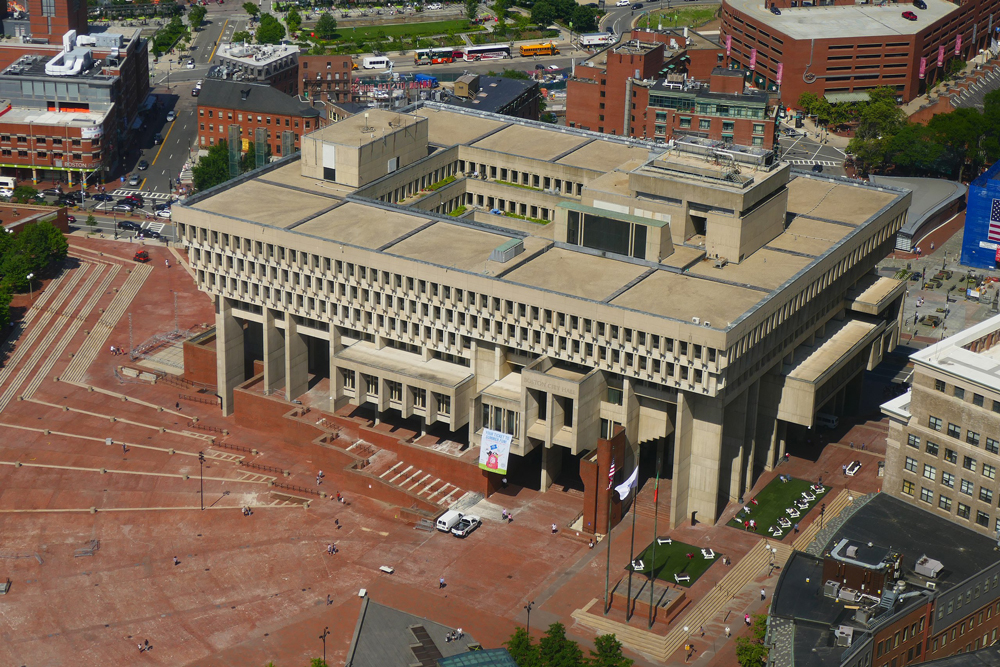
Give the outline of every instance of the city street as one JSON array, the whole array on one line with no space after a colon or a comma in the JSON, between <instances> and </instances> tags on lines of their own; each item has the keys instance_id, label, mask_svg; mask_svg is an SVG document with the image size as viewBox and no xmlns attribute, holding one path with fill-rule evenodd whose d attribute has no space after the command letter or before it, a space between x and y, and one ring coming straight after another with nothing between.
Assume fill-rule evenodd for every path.
<instances>
[{"instance_id":1,"label":"city street","mask_svg":"<svg viewBox=\"0 0 1000 667\"><path fill-rule=\"evenodd\" d=\"M790 163L794 167L802 169L811 169L816 165L822 166L824 175L846 175L844 168L845 153L832 145L820 141L814 135L810 135L801 129L795 131L790 124L781 123L781 133L777 147L781 158ZM795 132L795 136L786 135L789 130Z\"/></svg>"},{"instance_id":2,"label":"city street","mask_svg":"<svg viewBox=\"0 0 1000 667\"><path fill-rule=\"evenodd\" d=\"M632 20L651 10L664 9L675 7L685 7L715 5L720 4L719 0L642 0L643 9L637 12L631 6L617 7L613 1L605 3L605 11L607 12L600 22L600 30L605 31L610 31L617 35L631 28Z\"/></svg>"}]
</instances>

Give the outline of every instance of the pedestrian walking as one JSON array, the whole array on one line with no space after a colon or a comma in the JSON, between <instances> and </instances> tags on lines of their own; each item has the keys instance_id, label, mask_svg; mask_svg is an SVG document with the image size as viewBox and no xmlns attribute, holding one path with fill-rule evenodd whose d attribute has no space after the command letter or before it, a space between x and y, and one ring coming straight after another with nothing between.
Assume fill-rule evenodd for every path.
<instances>
[{"instance_id":1,"label":"pedestrian walking","mask_svg":"<svg viewBox=\"0 0 1000 667\"><path fill-rule=\"evenodd\" d=\"M594 538L590 538L589 543L589 549L593 549L595 545L593 539Z\"/></svg>"},{"instance_id":2,"label":"pedestrian walking","mask_svg":"<svg viewBox=\"0 0 1000 667\"><path fill-rule=\"evenodd\" d=\"M726 626L725 629L725 633L727 638L729 638L731 635L731 628L728 626Z\"/></svg>"},{"instance_id":3,"label":"pedestrian walking","mask_svg":"<svg viewBox=\"0 0 1000 667\"><path fill-rule=\"evenodd\" d=\"M141 643L138 644L138 649L140 653L144 652L146 650L143 644Z\"/></svg>"},{"instance_id":4,"label":"pedestrian walking","mask_svg":"<svg viewBox=\"0 0 1000 667\"><path fill-rule=\"evenodd\" d=\"M179 401L175 403L175 408L178 410L180 410L180 406Z\"/></svg>"},{"instance_id":5,"label":"pedestrian walking","mask_svg":"<svg viewBox=\"0 0 1000 667\"><path fill-rule=\"evenodd\" d=\"M766 591L763 587L760 592L761 596L761 601L764 601L766 598Z\"/></svg>"},{"instance_id":6,"label":"pedestrian walking","mask_svg":"<svg viewBox=\"0 0 1000 667\"><path fill-rule=\"evenodd\" d=\"M339 503L340 502L342 501L342 497L340 492L337 492L336 495L336 499Z\"/></svg>"},{"instance_id":7,"label":"pedestrian walking","mask_svg":"<svg viewBox=\"0 0 1000 667\"><path fill-rule=\"evenodd\" d=\"M842 472L845 477L846 475L847 465L843 463L842 468Z\"/></svg>"},{"instance_id":8,"label":"pedestrian walking","mask_svg":"<svg viewBox=\"0 0 1000 667\"><path fill-rule=\"evenodd\" d=\"M332 555L333 553L333 544L331 543L329 543L326 550L327 550L327 553Z\"/></svg>"},{"instance_id":9,"label":"pedestrian walking","mask_svg":"<svg viewBox=\"0 0 1000 667\"><path fill-rule=\"evenodd\" d=\"M458 639L460 639L464 638L464 630L460 627L458 628L457 629Z\"/></svg>"},{"instance_id":10,"label":"pedestrian walking","mask_svg":"<svg viewBox=\"0 0 1000 667\"><path fill-rule=\"evenodd\" d=\"M552 534L558 533L557 532L557 524L553 523L551 526L551 530Z\"/></svg>"},{"instance_id":11,"label":"pedestrian walking","mask_svg":"<svg viewBox=\"0 0 1000 667\"><path fill-rule=\"evenodd\" d=\"M799 533L799 524L797 521L794 525L794 532L795 534Z\"/></svg>"},{"instance_id":12,"label":"pedestrian walking","mask_svg":"<svg viewBox=\"0 0 1000 667\"><path fill-rule=\"evenodd\" d=\"M342 527L341 526L339 522L339 519L335 519L335 524L338 530Z\"/></svg>"},{"instance_id":13,"label":"pedestrian walking","mask_svg":"<svg viewBox=\"0 0 1000 667\"><path fill-rule=\"evenodd\" d=\"M126 443L122 443L123 454L126 454L128 450L127 447Z\"/></svg>"},{"instance_id":14,"label":"pedestrian walking","mask_svg":"<svg viewBox=\"0 0 1000 667\"><path fill-rule=\"evenodd\" d=\"M332 599L330 594L328 594L327 597L327 604L328 606L332 604Z\"/></svg>"},{"instance_id":15,"label":"pedestrian walking","mask_svg":"<svg viewBox=\"0 0 1000 667\"><path fill-rule=\"evenodd\" d=\"M176 567L177 564L178 566L180 562L179 560L175 555L173 558L173 563Z\"/></svg>"},{"instance_id":16,"label":"pedestrian walking","mask_svg":"<svg viewBox=\"0 0 1000 667\"><path fill-rule=\"evenodd\" d=\"M750 615L746 612L744 620L747 627L751 626L751 622Z\"/></svg>"},{"instance_id":17,"label":"pedestrian walking","mask_svg":"<svg viewBox=\"0 0 1000 667\"><path fill-rule=\"evenodd\" d=\"M705 632L703 624L701 627L700 625L700 634L703 638L705 636Z\"/></svg>"},{"instance_id":18,"label":"pedestrian walking","mask_svg":"<svg viewBox=\"0 0 1000 667\"><path fill-rule=\"evenodd\" d=\"M445 580L442 576L439 580L439 589L443 589L446 585Z\"/></svg>"},{"instance_id":19,"label":"pedestrian walking","mask_svg":"<svg viewBox=\"0 0 1000 667\"><path fill-rule=\"evenodd\" d=\"M110 353L113 355L111 356L115 356L116 350L114 345L111 345L110 348Z\"/></svg>"}]
</instances>

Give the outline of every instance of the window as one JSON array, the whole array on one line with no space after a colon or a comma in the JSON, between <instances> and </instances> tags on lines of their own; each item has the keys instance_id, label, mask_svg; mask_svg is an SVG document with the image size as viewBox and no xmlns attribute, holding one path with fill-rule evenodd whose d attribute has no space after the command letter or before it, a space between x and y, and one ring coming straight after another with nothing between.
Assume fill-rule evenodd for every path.
<instances>
[{"instance_id":1,"label":"window","mask_svg":"<svg viewBox=\"0 0 1000 667\"><path fill-rule=\"evenodd\" d=\"M765 126L763 124L753 123L753 134L760 135L764 134L764 130Z\"/></svg>"},{"instance_id":2,"label":"window","mask_svg":"<svg viewBox=\"0 0 1000 667\"><path fill-rule=\"evenodd\" d=\"M957 453L951 449L945 448L944 460L947 462L953 464L957 463Z\"/></svg>"},{"instance_id":3,"label":"window","mask_svg":"<svg viewBox=\"0 0 1000 667\"><path fill-rule=\"evenodd\" d=\"M967 431L967 435L966 439L968 443L974 446L978 447L980 443L980 434L975 432L971 431Z\"/></svg>"},{"instance_id":4,"label":"window","mask_svg":"<svg viewBox=\"0 0 1000 667\"><path fill-rule=\"evenodd\" d=\"M923 477L932 480L936 480L936 468L930 465L924 464L923 469Z\"/></svg>"},{"instance_id":5,"label":"window","mask_svg":"<svg viewBox=\"0 0 1000 667\"><path fill-rule=\"evenodd\" d=\"M438 413L446 415L450 415L450 396L439 394L435 394L437 402L437 409Z\"/></svg>"},{"instance_id":6,"label":"window","mask_svg":"<svg viewBox=\"0 0 1000 667\"><path fill-rule=\"evenodd\" d=\"M984 396L976 393L974 393L973 398L973 404L978 407L984 407Z\"/></svg>"},{"instance_id":7,"label":"window","mask_svg":"<svg viewBox=\"0 0 1000 667\"><path fill-rule=\"evenodd\" d=\"M938 418L933 416L928 416L928 427L936 431L940 431L942 427L942 420Z\"/></svg>"},{"instance_id":8,"label":"window","mask_svg":"<svg viewBox=\"0 0 1000 667\"><path fill-rule=\"evenodd\" d=\"M993 491L985 487L980 487L979 499L983 502L992 504L993 495Z\"/></svg>"},{"instance_id":9,"label":"window","mask_svg":"<svg viewBox=\"0 0 1000 667\"><path fill-rule=\"evenodd\" d=\"M938 502L939 508L950 512L952 505L952 500L948 497L943 495L939 495L939 500Z\"/></svg>"},{"instance_id":10,"label":"window","mask_svg":"<svg viewBox=\"0 0 1000 667\"><path fill-rule=\"evenodd\" d=\"M944 381L936 378L935 383L935 390L942 392L944 392L946 388L946 385Z\"/></svg>"},{"instance_id":11,"label":"window","mask_svg":"<svg viewBox=\"0 0 1000 667\"><path fill-rule=\"evenodd\" d=\"M982 469L982 475L990 479L995 479L996 472L996 468L994 466L987 464L983 464Z\"/></svg>"},{"instance_id":12,"label":"window","mask_svg":"<svg viewBox=\"0 0 1000 667\"><path fill-rule=\"evenodd\" d=\"M954 488L954 482L955 478L953 474L946 472L942 472L941 483L950 488Z\"/></svg>"},{"instance_id":13,"label":"window","mask_svg":"<svg viewBox=\"0 0 1000 667\"><path fill-rule=\"evenodd\" d=\"M914 495L914 486L913 482L906 480L902 481L902 492L907 495L912 496Z\"/></svg>"},{"instance_id":14,"label":"window","mask_svg":"<svg viewBox=\"0 0 1000 667\"><path fill-rule=\"evenodd\" d=\"M711 130L711 119L699 119L699 129L704 130Z\"/></svg>"},{"instance_id":15,"label":"window","mask_svg":"<svg viewBox=\"0 0 1000 667\"><path fill-rule=\"evenodd\" d=\"M905 459L905 464L904 466L906 470L914 473L917 471L918 463L916 459L907 456Z\"/></svg>"},{"instance_id":16,"label":"window","mask_svg":"<svg viewBox=\"0 0 1000 667\"><path fill-rule=\"evenodd\" d=\"M958 503L958 507L957 512L958 516L965 519L969 519L971 515L971 508L963 503Z\"/></svg>"},{"instance_id":17,"label":"window","mask_svg":"<svg viewBox=\"0 0 1000 667\"><path fill-rule=\"evenodd\" d=\"M961 427L949 422L947 432L949 436L957 439L961 439Z\"/></svg>"},{"instance_id":18,"label":"window","mask_svg":"<svg viewBox=\"0 0 1000 667\"><path fill-rule=\"evenodd\" d=\"M953 394L956 398L964 400L965 392L964 388L961 388L956 386L953 390Z\"/></svg>"},{"instance_id":19,"label":"window","mask_svg":"<svg viewBox=\"0 0 1000 667\"><path fill-rule=\"evenodd\" d=\"M920 500L929 504L933 502L933 492L929 489L925 487L921 487L920 496Z\"/></svg>"},{"instance_id":20,"label":"window","mask_svg":"<svg viewBox=\"0 0 1000 667\"><path fill-rule=\"evenodd\" d=\"M680 127L683 128L690 128L691 126L691 120L693 120L689 117L681 117L680 120Z\"/></svg>"},{"instance_id":21,"label":"window","mask_svg":"<svg viewBox=\"0 0 1000 667\"><path fill-rule=\"evenodd\" d=\"M927 453L937 457L939 453L939 446L935 443L927 440L925 449Z\"/></svg>"},{"instance_id":22,"label":"window","mask_svg":"<svg viewBox=\"0 0 1000 667\"><path fill-rule=\"evenodd\" d=\"M987 438L985 447L986 451L991 453L996 454L1000 453L1000 443L996 440L991 438Z\"/></svg>"},{"instance_id":23,"label":"window","mask_svg":"<svg viewBox=\"0 0 1000 667\"><path fill-rule=\"evenodd\" d=\"M960 486L960 493L971 496L973 495L974 488L974 484L970 481L962 478Z\"/></svg>"},{"instance_id":24,"label":"window","mask_svg":"<svg viewBox=\"0 0 1000 667\"><path fill-rule=\"evenodd\" d=\"M920 441L919 437L909 433L907 441L908 446L919 449Z\"/></svg>"},{"instance_id":25,"label":"window","mask_svg":"<svg viewBox=\"0 0 1000 667\"><path fill-rule=\"evenodd\" d=\"M975 472L977 463L975 459L967 456L963 457L963 468Z\"/></svg>"},{"instance_id":26,"label":"window","mask_svg":"<svg viewBox=\"0 0 1000 667\"><path fill-rule=\"evenodd\" d=\"M989 515L981 510L977 510L976 523L981 526L988 527L989 523Z\"/></svg>"}]
</instances>

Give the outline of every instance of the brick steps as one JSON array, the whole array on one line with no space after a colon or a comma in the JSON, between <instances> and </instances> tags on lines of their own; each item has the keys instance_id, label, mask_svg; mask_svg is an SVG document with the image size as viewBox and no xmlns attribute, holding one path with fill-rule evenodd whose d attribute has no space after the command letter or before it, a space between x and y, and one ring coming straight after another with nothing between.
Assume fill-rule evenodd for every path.
<instances>
[{"instance_id":1,"label":"brick steps","mask_svg":"<svg viewBox=\"0 0 1000 667\"><path fill-rule=\"evenodd\" d=\"M413 493L420 498L445 509L464 495L464 490L429 473L413 465L397 460L393 465L377 476L384 482L409 493Z\"/></svg>"}]
</instances>

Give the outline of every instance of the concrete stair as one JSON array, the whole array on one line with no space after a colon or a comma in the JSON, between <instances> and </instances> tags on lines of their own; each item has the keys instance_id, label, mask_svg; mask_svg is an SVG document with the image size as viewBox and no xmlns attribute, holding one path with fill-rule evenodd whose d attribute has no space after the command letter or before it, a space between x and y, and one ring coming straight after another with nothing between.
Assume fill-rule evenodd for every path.
<instances>
[{"instance_id":1,"label":"concrete stair","mask_svg":"<svg viewBox=\"0 0 1000 667\"><path fill-rule=\"evenodd\" d=\"M399 488L439 507L446 509L465 495L465 491L459 487L443 480L415 466L402 461L396 461L393 465L377 476L386 483Z\"/></svg>"}]
</instances>

